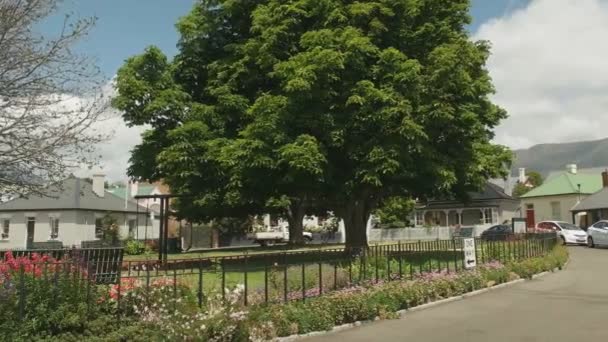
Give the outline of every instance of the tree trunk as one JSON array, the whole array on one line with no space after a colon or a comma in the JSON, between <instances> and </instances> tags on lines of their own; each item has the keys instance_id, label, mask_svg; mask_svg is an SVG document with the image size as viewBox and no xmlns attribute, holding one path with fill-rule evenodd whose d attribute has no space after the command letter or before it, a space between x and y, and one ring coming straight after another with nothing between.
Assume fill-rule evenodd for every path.
<instances>
[{"instance_id":1,"label":"tree trunk","mask_svg":"<svg viewBox=\"0 0 608 342\"><path fill-rule=\"evenodd\" d=\"M305 244L303 233L303 221L305 214L303 205L298 202L291 205L290 206L287 218L289 225L289 245L300 246Z\"/></svg>"},{"instance_id":2,"label":"tree trunk","mask_svg":"<svg viewBox=\"0 0 608 342\"><path fill-rule=\"evenodd\" d=\"M371 211L367 202L363 200L354 200L349 203L345 209L339 211L343 220L344 220L346 237L345 242L345 250L349 253L359 253L363 250L368 248L367 225L369 217Z\"/></svg>"}]
</instances>

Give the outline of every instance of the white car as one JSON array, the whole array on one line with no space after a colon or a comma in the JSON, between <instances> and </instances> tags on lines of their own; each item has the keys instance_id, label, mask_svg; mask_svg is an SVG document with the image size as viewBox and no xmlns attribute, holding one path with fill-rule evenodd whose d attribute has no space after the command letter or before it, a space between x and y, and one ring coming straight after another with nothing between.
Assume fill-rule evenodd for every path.
<instances>
[{"instance_id":1,"label":"white car","mask_svg":"<svg viewBox=\"0 0 608 342\"><path fill-rule=\"evenodd\" d=\"M587 230L588 236L588 241L587 245L592 248L598 245L608 246L608 221L602 220L590 226Z\"/></svg>"},{"instance_id":2,"label":"white car","mask_svg":"<svg viewBox=\"0 0 608 342\"><path fill-rule=\"evenodd\" d=\"M537 229L540 231L555 231L561 239L563 244L588 244L587 233L579 227L573 224L567 222L559 221L542 221L537 224Z\"/></svg>"}]
</instances>

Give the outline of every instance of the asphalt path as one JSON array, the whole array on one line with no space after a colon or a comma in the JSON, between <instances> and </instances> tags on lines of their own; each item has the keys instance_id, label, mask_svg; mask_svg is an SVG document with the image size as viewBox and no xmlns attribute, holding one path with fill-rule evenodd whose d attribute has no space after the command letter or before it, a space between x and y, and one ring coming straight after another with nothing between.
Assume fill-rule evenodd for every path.
<instances>
[{"instance_id":1,"label":"asphalt path","mask_svg":"<svg viewBox=\"0 0 608 342\"><path fill-rule=\"evenodd\" d=\"M344 331L305 339L305 341L421 341L484 342L488 341L565 342L608 341L608 249L589 249L585 247L570 247L571 260L564 270L509 287L488 292L477 296L427 309L406 314L404 318L395 320L379 321Z\"/></svg>"}]
</instances>

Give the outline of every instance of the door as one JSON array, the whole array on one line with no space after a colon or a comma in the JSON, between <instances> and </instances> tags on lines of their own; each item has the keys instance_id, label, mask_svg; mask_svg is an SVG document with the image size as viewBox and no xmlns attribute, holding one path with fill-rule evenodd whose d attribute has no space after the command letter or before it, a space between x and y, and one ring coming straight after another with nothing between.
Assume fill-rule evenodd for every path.
<instances>
[{"instance_id":1,"label":"door","mask_svg":"<svg viewBox=\"0 0 608 342\"><path fill-rule=\"evenodd\" d=\"M534 206L532 205L527 205L526 210L526 216L527 228L532 229L536 228L535 227L535 215Z\"/></svg>"},{"instance_id":2,"label":"door","mask_svg":"<svg viewBox=\"0 0 608 342\"><path fill-rule=\"evenodd\" d=\"M27 220L27 233L26 248L29 249L33 248L34 239L35 225L35 218L33 217L28 217Z\"/></svg>"}]
</instances>

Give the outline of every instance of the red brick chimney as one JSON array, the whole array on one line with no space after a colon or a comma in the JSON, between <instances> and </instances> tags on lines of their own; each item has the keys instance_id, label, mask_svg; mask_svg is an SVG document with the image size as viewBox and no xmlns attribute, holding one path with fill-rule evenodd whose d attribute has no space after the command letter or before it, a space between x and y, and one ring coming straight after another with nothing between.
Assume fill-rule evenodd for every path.
<instances>
[{"instance_id":1,"label":"red brick chimney","mask_svg":"<svg viewBox=\"0 0 608 342\"><path fill-rule=\"evenodd\" d=\"M608 187L608 170L604 170L606 171L602 172L602 177L603 187Z\"/></svg>"}]
</instances>

